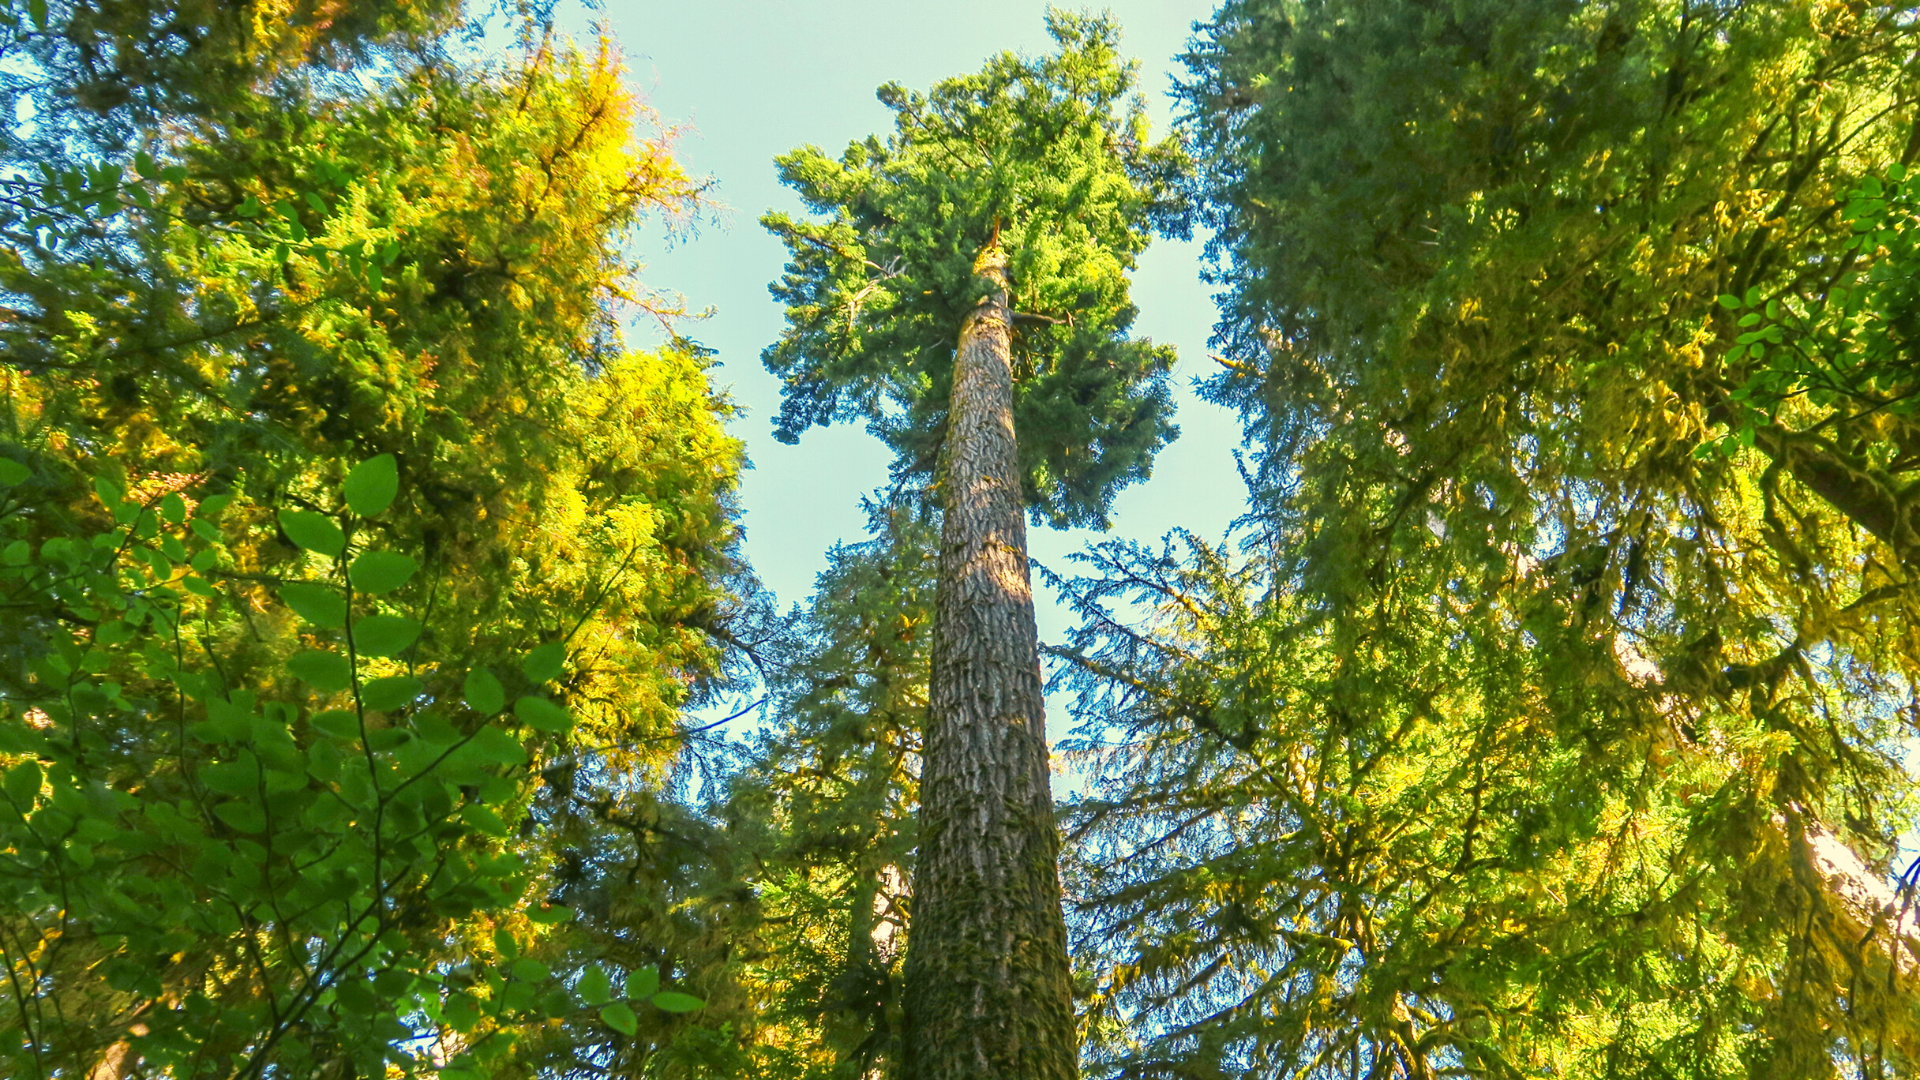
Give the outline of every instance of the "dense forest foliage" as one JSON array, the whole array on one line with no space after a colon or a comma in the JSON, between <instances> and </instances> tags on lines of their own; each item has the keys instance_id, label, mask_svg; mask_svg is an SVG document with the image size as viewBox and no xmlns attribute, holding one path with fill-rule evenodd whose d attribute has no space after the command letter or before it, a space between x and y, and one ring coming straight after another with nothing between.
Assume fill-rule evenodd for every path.
<instances>
[{"instance_id":1,"label":"dense forest foliage","mask_svg":"<svg viewBox=\"0 0 1920 1080\"><path fill-rule=\"evenodd\" d=\"M1223 0L1181 56L1176 130L1155 135L1111 17L1049 10L1050 51L1002 54L926 89L880 87L894 130L769 162L807 210L762 218L790 259L771 287L787 325L761 358L785 389L777 436L857 420L894 454L894 475L803 603L782 609L742 556L738 422L676 295L641 275L640 253L711 206L712 184L675 160L672 130L632 94L611 38L571 39L549 7L432 0L8 0L0 20L0 748L0 1075L41 1080L664 1078L1886 1078L1920 1074L1920 861L1916 861L1920 496L1920 14L1871 0ZM1245 512L1228 535L1100 542L1037 575L1078 617L1066 641L1037 641L1025 527L1099 525L1173 437L1170 348L1137 335L1128 275L1153 235L1203 235L1220 312L1203 392L1241 417ZM1042 679L1076 729L1047 756ZM634 319L664 327L661 348L629 346Z\"/></svg>"}]
</instances>

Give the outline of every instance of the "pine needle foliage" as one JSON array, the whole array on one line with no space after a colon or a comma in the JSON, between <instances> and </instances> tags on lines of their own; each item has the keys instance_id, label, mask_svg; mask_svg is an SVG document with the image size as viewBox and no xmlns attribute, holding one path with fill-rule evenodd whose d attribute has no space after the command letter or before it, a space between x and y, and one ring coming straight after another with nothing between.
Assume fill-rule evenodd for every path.
<instances>
[{"instance_id":1,"label":"pine needle foliage","mask_svg":"<svg viewBox=\"0 0 1920 1080\"><path fill-rule=\"evenodd\" d=\"M1908 1075L1919 1053L1912 881L1898 842L1915 822L1907 756L1920 663L1910 582L1910 368L1886 360L1903 298L1902 164L1914 156L1913 16L1905 6L1837 3L1233 0L1199 33L1185 86L1224 294L1214 398L1239 408L1255 441L1256 498L1239 553L1190 540L1165 551L1104 547L1078 590L1089 620L1067 659L1103 784L1078 810L1080 941L1094 984L1093 1061L1111 1076L1831 1077Z\"/></svg>"},{"instance_id":2,"label":"pine needle foliage","mask_svg":"<svg viewBox=\"0 0 1920 1080\"><path fill-rule=\"evenodd\" d=\"M788 245L791 262L772 292L787 308L788 329L763 357L785 386L775 435L792 443L810 426L861 419L896 453L895 472L904 480L925 480L937 466L961 321L987 294L974 272L978 255L997 241L1008 253L1015 319L1015 416L1026 494L1036 519L1075 525L1101 524L1116 489L1147 477L1153 453L1175 436L1166 381L1172 350L1128 336L1135 314L1125 276L1155 229L1182 231L1185 205L1179 185L1187 159L1176 139L1150 142L1144 104L1134 92L1134 66L1119 59L1119 29L1111 19L1050 11L1047 25L1059 51L1037 59L1001 53L976 74L946 79L924 94L889 83L878 94L895 115L895 133L852 143L837 160L810 146L779 157L781 177L818 217L809 220L771 212L762 222Z\"/></svg>"}]
</instances>

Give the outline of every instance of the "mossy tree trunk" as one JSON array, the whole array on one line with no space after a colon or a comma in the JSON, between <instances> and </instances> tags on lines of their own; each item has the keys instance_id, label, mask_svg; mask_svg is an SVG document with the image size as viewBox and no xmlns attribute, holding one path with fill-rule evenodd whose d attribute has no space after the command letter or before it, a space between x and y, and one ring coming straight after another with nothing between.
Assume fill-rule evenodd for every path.
<instances>
[{"instance_id":1,"label":"mossy tree trunk","mask_svg":"<svg viewBox=\"0 0 1920 1080\"><path fill-rule=\"evenodd\" d=\"M1059 841L1049 786L1043 698L1013 415L1011 328L1005 256L996 244L981 254L975 271L991 283L993 292L964 321L959 338L942 476L944 514L932 650L930 705L921 784L921 839L913 883L914 911L905 969L906 1036L900 1074L904 1080L1070 1080L1077 1074L1077 1050L1057 863Z\"/></svg>"}]
</instances>

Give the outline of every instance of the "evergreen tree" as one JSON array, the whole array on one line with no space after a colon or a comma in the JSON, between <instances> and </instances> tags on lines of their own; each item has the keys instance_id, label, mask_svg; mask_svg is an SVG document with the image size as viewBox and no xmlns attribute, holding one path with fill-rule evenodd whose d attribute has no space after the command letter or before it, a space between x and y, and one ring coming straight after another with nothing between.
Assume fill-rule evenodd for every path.
<instances>
[{"instance_id":1,"label":"evergreen tree","mask_svg":"<svg viewBox=\"0 0 1920 1080\"><path fill-rule=\"evenodd\" d=\"M1039 58L998 55L979 74L943 81L924 96L889 84L879 95L895 112L895 133L855 143L836 161L811 146L780 158L781 174L821 219L763 218L788 244L792 259L774 294L787 304L788 329L764 360L786 383L778 434L790 440L814 423L861 418L894 449L901 482L934 482L942 523L910 937L907 950L901 1076L1063 1078L1076 1073L1076 1044L1057 870L1058 837L1049 789L1040 676L1024 535L1026 512L1059 523L1100 523L1116 488L1146 475L1153 453L1172 436L1165 383L1171 351L1126 336L1134 314L1124 276L1155 222L1174 224L1171 186L1185 159L1175 142L1152 143L1110 20L1053 12L1047 18L1059 52Z\"/></svg>"},{"instance_id":2,"label":"evergreen tree","mask_svg":"<svg viewBox=\"0 0 1920 1080\"><path fill-rule=\"evenodd\" d=\"M1911 12L1891 4L1479 1L1446 4L1232 0L1195 43L1188 87L1225 292L1216 398L1240 408L1256 441L1259 490L1247 554L1108 550L1083 595L1091 617L1077 660L1089 751L1110 755L1112 785L1083 806L1077 826L1105 1031L1095 1054L1116 1075L1890 1076L1912 1071L1917 1031L1911 872L1894 861L1914 818L1903 747L1913 731L1914 597L1906 582L1910 366L1895 365L1906 231L1899 164L1913 156ZM1131 626L1106 602L1137 586L1153 618Z\"/></svg>"},{"instance_id":3,"label":"evergreen tree","mask_svg":"<svg viewBox=\"0 0 1920 1080\"><path fill-rule=\"evenodd\" d=\"M761 1075L847 1080L880 1076L898 1056L901 1027L901 969L909 922L921 738L925 727L937 530L924 507L871 503L872 536L861 544L835 547L808 607L792 620L796 637L775 667L772 710L777 726L765 734L729 790L727 811L752 852L762 912L752 981L764 996Z\"/></svg>"}]
</instances>

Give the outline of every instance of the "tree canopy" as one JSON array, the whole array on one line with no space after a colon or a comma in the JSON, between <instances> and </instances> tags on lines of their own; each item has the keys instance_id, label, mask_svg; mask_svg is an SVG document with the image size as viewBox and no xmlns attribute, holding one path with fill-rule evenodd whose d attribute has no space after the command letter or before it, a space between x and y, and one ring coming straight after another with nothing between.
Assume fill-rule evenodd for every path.
<instances>
[{"instance_id":1,"label":"tree canopy","mask_svg":"<svg viewBox=\"0 0 1920 1080\"><path fill-rule=\"evenodd\" d=\"M1114 490L1147 477L1153 454L1174 436L1166 380L1172 352L1128 335L1135 315L1125 276L1154 229L1184 230L1184 153L1174 138L1151 143L1143 104L1134 93L1134 69L1120 61L1114 22L1052 10L1047 25L1059 52L1037 59L1002 53L977 74L946 79L924 94L890 84L878 96L895 114L895 133L852 143L837 160L810 146L779 157L781 177L822 220L798 220L772 212L762 222L786 242L792 260L773 293L786 307L789 327L763 358L784 383L776 434L791 442L813 425L861 419L894 451L900 477L928 477L935 470L951 392L954 347L963 317L986 293L974 274L978 254L996 240L1006 249L1016 320L1015 418L1026 494L1037 519L1074 524L1104 523Z\"/></svg>"},{"instance_id":2,"label":"tree canopy","mask_svg":"<svg viewBox=\"0 0 1920 1080\"><path fill-rule=\"evenodd\" d=\"M1155 138L1112 16L1049 11L1047 53L1001 53L924 91L882 86L891 131L771 163L808 212L764 216L788 260L772 291L787 324L761 356L783 391L775 436L861 421L894 456L862 537L833 548L807 602L782 610L744 562L736 408L637 254L712 205L600 32L569 39L552 4L11 0L0 17L0 893L0 1075L42 1080L787 1078L805 1080L1073 1075L1124 1078L1892 1078L1920 1071L1920 863L1914 862L1920 618L1908 572L1920 550L1920 112L1914 11L1874 0L1221 0L1179 59L1176 130ZM1173 349L1137 336L1129 277L1151 237L1199 229L1220 312L1202 393L1240 415L1245 513L1226 535L1097 540L1040 579L1077 617L1065 640L1037 645L1024 521L1099 527L1173 437ZM1077 725L1060 750L1070 797L1049 798L1039 657ZM658 348L629 345L634 319L664 327Z\"/></svg>"},{"instance_id":3,"label":"tree canopy","mask_svg":"<svg viewBox=\"0 0 1920 1080\"><path fill-rule=\"evenodd\" d=\"M1069 667L1111 786L1081 806L1089 949L1104 959L1105 1064L1116 1073L1675 1076L1904 1075L1914 1053L1910 881L1898 860L1913 808L1906 754L1915 670L1904 524L1907 367L1886 360L1909 219L1890 209L1914 146L1910 14L1897 6L1715 3L1255 3L1228 3L1194 43L1186 85L1223 293L1220 370L1207 391L1245 416L1258 467L1245 556L1208 545L1100 552L1079 592L1091 615ZM1137 627L1108 601L1133 591L1157 616ZM1861 341L1864 363L1819 338Z\"/></svg>"}]
</instances>

